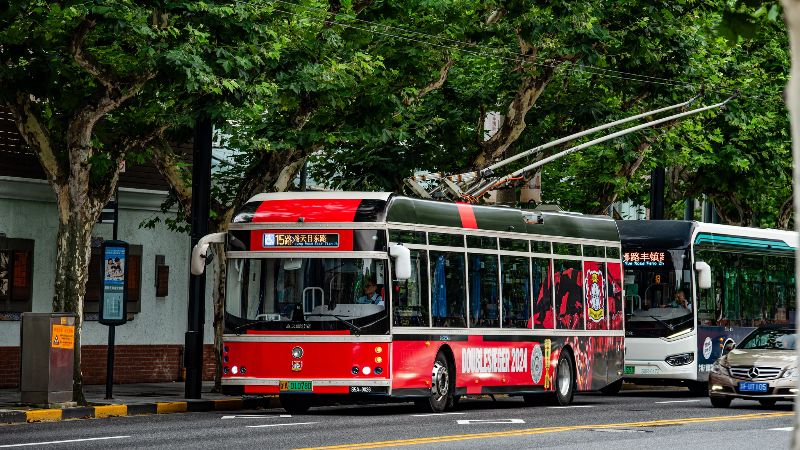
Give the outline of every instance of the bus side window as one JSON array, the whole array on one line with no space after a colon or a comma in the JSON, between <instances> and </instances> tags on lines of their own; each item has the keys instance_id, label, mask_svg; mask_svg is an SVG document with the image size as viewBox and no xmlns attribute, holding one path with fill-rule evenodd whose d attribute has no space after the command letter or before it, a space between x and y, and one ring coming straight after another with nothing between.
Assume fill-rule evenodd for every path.
<instances>
[{"instance_id":1,"label":"bus side window","mask_svg":"<svg viewBox=\"0 0 800 450\"><path fill-rule=\"evenodd\" d=\"M582 265L580 261L572 260L554 260L555 269L554 273L556 298L555 309L557 328L562 329L584 329L583 316L583 292Z\"/></svg>"},{"instance_id":2,"label":"bus side window","mask_svg":"<svg viewBox=\"0 0 800 450\"><path fill-rule=\"evenodd\" d=\"M396 280L392 275L393 293L393 308L394 326L429 326L428 277L426 251L411 249L410 253L411 261L411 277L406 280Z\"/></svg>"},{"instance_id":3,"label":"bus side window","mask_svg":"<svg viewBox=\"0 0 800 450\"><path fill-rule=\"evenodd\" d=\"M501 256L501 273L503 298L502 313L503 328L527 328L531 317L530 310L530 283L529 258L521 256Z\"/></svg>"},{"instance_id":4,"label":"bus side window","mask_svg":"<svg viewBox=\"0 0 800 450\"><path fill-rule=\"evenodd\" d=\"M468 258L469 282L470 327L495 328L499 327L499 300L500 296L498 278L498 260L497 255L487 254L479 254L469 253Z\"/></svg>"},{"instance_id":5,"label":"bus side window","mask_svg":"<svg viewBox=\"0 0 800 450\"><path fill-rule=\"evenodd\" d=\"M431 291L432 295L432 305L433 327L466 327L466 315L465 262L464 253L430 251L430 261L432 277Z\"/></svg>"}]
</instances>

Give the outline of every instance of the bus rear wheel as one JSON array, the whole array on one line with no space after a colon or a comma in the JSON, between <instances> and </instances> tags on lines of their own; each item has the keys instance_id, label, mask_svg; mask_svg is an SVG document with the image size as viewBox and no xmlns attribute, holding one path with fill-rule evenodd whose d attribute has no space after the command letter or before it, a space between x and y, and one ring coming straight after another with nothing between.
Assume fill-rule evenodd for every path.
<instances>
[{"instance_id":1,"label":"bus rear wheel","mask_svg":"<svg viewBox=\"0 0 800 450\"><path fill-rule=\"evenodd\" d=\"M451 375L450 366L447 356L442 352L438 352L432 369L431 388L431 393L427 401L421 399L417 404L425 406L433 412L438 413L446 411L448 408L452 408L454 404L454 380Z\"/></svg>"},{"instance_id":2,"label":"bus rear wheel","mask_svg":"<svg viewBox=\"0 0 800 450\"><path fill-rule=\"evenodd\" d=\"M311 395L287 394L283 394L279 396L281 405L285 411L291 414L301 414L307 412L311 406Z\"/></svg>"},{"instance_id":3,"label":"bus rear wheel","mask_svg":"<svg viewBox=\"0 0 800 450\"><path fill-rule=\"evenodd\" d=\"M571 404L574 398L575 378L574 367L571 360L571 355L569 351L561 351L557 365L554 384L555 394L551 399L553 404L559 406L567 406Z\"/></svg>"}]
</instances>

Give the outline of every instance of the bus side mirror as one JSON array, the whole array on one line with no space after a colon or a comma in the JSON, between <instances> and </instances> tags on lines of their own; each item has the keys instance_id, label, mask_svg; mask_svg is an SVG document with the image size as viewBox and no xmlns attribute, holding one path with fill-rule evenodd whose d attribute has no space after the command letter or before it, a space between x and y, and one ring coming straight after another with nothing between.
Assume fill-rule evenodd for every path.
<instances>
[{"instance_id":1,"label":"bus side mirror","mask_svg":"<svg viewBox=\"0 0 800 450\"><path fill-rule=\"evenodd\" d=\"M199 275L203 274L205 267L213 258L208 253L208 248L211 243L224 243L227 232L208 234L200 239L192 250L190 265L191 273L194 275Z\"/></svg>"},{"instance_id":2,"label":"bus side mirror","mask_svg":"<svg viewBox=\"0 0 800 450\"><path fill-rule=\"evenodd\" d=\"M394 259L395 278L398 280L408 280L411 276L411 262L409 249L399 244L392 244L389 248L389 255L393 257Z\"/></svg>"},{"instance_id":3,"label":"bus side mirror","mask_svg":"<svg viewBox=\"0 0 800 450\"><path fill-rule=\"evenodd\" d=\"M711 288L711 270L710 265L703 261L697 261L695 264L695 269L697 273L698 287L701 289L707 289Z\"/></svg>"},{"instance_id":4,"label":"bus side mirror","mask_svg":"<svg viewBox=\"0 0 800 450\"><path fill-rule=\"evenodd\" d=\"M727 339L729 340L726 340L723 346L722 355L724 355L728 353L735 348L735 342L731 339Z\"/></svg>"}]
</instances>

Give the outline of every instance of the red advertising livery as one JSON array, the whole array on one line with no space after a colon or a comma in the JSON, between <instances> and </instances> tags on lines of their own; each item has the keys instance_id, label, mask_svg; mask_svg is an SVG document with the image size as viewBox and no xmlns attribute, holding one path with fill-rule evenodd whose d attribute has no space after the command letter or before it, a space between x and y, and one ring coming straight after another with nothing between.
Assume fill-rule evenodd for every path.
<instances>
[{"instance_id":1,"label":"red advertising livery","mask_svg":"<svg viewBox=\"0 0 800 450\"><path fill-rule=\"evenodd\" d=\"M195 248L192 271L201 273L207 246L213 242L225 242L227 262L222 386L227 390L250 394L278 394L288 412L304 411L323 395L406 397L437 412L447 410L463 395L500 394L521 395L528 403L547 400L563 405L571 403L575 391L614 389L623 373L623 306L619 237L615 223L610 218L420 200L384 193L347 192L261 194L251 199L234 219L228 232L205 236Z\"/></svg>"}]
</instances>

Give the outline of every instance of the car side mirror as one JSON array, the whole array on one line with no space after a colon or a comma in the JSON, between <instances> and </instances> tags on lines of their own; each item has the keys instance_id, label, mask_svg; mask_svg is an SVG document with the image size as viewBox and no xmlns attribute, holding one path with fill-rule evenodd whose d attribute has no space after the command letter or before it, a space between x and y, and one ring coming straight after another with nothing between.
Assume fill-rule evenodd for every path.
<instances>
[{"instance_id":1,"label":"car side mirror","mask_svg":"<svg viewBox=\"0 0 800 450\"><path fill-rule=\"evenodd\" d=\"M389 255L393 257L394 261L395 277L398 280L406 280L411 278L411 271L410 250L399 244L392 244L389 248Z\"/></svg>"},{"instance_id":2,"label":"car side mirror","mask_svg":"<svg viewBox=\"0 0 800 450\"><path fill-rule=\"evenodd\" d=\"M701 289L707 289L711 288L711 269L710 265L703 261L697 261L695 264L695 269L697 273L697 277L698 287Z\"/></svg>"}]
</instances>

